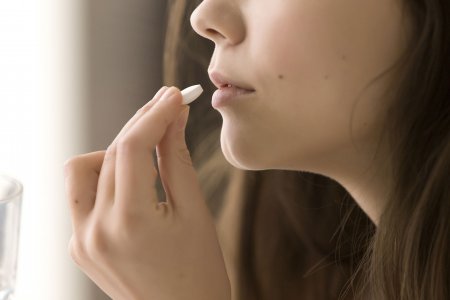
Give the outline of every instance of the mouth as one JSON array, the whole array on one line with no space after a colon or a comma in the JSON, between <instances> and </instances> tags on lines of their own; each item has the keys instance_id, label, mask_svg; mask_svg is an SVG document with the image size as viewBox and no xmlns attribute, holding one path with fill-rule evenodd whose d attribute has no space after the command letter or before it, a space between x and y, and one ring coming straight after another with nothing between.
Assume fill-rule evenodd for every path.
<instances>
[{"instance_id":1,"label":"mouth","mask_svg":"<svg viewBox=\"0 0 450 300\"><path fill-rule=\"evenodd\" d=\"M209 75L210 79L215 86L220 90L233 90L239 93L240 94L251 93L255 92L255 89L244 83L238 82L230 79L223 75L218 72L214 71L215 72L210 72Z\"/></svg>"},{"instance_id":2,"label":"mouth","mask_svg":"<svg viewBox=\"0 0 450 300\"><path fill-rule=\"evenodd\" d=\"M209 74L210 78L214 85L218 88L212 97L212 106L217 109L236 102L239 98L241 100L250 99L254 99L253 94L257 91L245 83L232 80L226 77L218 72L210 72Z\"/></svg>"}]
</instances>

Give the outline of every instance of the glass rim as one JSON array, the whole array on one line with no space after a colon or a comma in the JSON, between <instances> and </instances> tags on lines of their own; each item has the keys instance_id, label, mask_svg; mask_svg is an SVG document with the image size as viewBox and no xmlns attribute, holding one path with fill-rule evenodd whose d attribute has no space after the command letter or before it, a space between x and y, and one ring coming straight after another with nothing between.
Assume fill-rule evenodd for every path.
<instances>
[{"instance_id":1,"label":"glass rim","mask_svg":"<svg viewBox=\"0 0 450 300\"><path fill-rule=\"evenodd\" d=\"M4 203L9 201L14 198L22 194L23 190L23 186L21 182L18 180L8 175L4 174L0 174L0 179L5 179L10 182L11 182L14 187L15 187L14 192L10 195L6 197L2 198L0 198L0 203Z\"/></svg>"}]
</instances>

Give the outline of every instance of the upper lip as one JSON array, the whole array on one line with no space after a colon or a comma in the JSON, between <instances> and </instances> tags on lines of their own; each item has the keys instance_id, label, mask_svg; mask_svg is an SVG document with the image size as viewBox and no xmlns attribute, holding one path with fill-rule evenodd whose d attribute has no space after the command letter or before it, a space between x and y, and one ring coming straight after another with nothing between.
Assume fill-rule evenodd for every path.
<instances>
[{"instance_id":1,"label":"upper lip","mask_svg":"<svg viewBox=\"0 0 450 300\"><path fill-rule=\"evenodd\" d=\"M210 71L209 74L210 79L212 82L218 89L230 86L243 89L250 91L255 91L253 88L243 83L231 80L224 75L217 71Z\"/></svg>"}]
</instances>

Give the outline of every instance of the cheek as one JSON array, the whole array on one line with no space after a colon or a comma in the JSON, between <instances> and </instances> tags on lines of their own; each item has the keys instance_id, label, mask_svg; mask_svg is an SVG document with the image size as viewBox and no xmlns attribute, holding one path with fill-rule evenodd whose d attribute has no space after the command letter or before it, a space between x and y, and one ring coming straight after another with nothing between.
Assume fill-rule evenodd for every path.
<instances>
[{"instance_id":1,"label":"cheek","mask_svg":"<svg viewBox=\"0 0 450 300\"><path fill-rule=\"evenodd\" d=\"M384 104L379 98L386 85L382 82L360 95L363 88L377 75L391 64L398 35L391 36L382 30L374 18L377 14L370 15L370 10L354 1L349 7L342 7L342 2L331 1L325 5L297 8L287 11L271 10L270 18L254 18L248 25L249 36L247 54L249 67L255 75L261 97L258 105L250 114L247 108L235 110L236 114L242 114L233 120L231 111L224 120L221 138L223 152L230 163L239 168L252 169L280 168L285 169L314 169L314 164L333 156L336 152L343 153L356 143L373 138L375 131L379 125ZM361 11L361 16L348 13L355 11L355 7ZM378 40L368 43L368 37ZM369 1L377 8L376 1ZM296 0L289 3L302 3ZM374 31L371 25L380 31Z\"/></svg>"},{"instance_id":2,"label":"cheek","mask_svg":"<svg viewBox=\"0 0 450 300\"><path fill-rule=\"evenodd\" d=\"M297 83L309 84L318 80L328 79L333 72L341 64L335 65L338 61L334 42L330 41L330 30L328 26L312 8L302 7L304 8L294 7L290 10L285 7L273 8L270 14L270 18L259 18L248 25L250 52L248 56L255 59L251 64L256 67L261 80L268 84L268 79L277 82L283 87L284 79L296 80Z\"/></svg>"},{"instance_id":3,"label":"cheek","mask_svg":"<svg viewBox=\"0 0 450 300\"><path fill-rule=\"evenodd\" d=\"M251 65L255 67L255 72L264 86L271 86L275 83L275 88L281 89L290 83L278 78L295 80L299 90L313 89L321 93L323 88L329 90L329 94L341 101L352 101L369 82L386 70L397 60L406 43L406 39L399 8L393 6L392 0L369 0L363 3L357 0L344 2L328 0L320 1L310 1L286 0L283 5L269 7L270 13L266 18L256 18L248 23L249 51L248 56L251 60Z\"/></svg>"},{"instance_id":4,"label":"cheek","mask_svg":"<svg viewBox=\"0 0 450 300\"><path fill-rule=\"evenodd\" d=\"M306 32L296 32L297 38L279 34L292 25L281 22L259 24L263 27L258 32L267 32L267 35L253 36L249 42L251 54L247 57L259 59L249 62L258 78L259 104L250 111L247 107L237 108L225 114L221 137L222 149L227 160L236 167L250 170L276 168L293 169L293 161L298 161L300 156L304 157L301 161L306 161L314 155L318 155L326 149L334 149L342 144L348 124L348 120L346 103L339 103L337 88L340 84L331 79L328 71L332 68L329 47L316 46L320 42L315 40Z\"/></svg>"}]
</instances>

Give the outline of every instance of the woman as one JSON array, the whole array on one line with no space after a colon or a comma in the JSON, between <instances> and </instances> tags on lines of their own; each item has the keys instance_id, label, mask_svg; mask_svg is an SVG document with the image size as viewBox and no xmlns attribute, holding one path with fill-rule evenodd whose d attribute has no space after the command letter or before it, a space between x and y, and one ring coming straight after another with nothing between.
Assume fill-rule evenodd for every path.
<instances>
[{"instance_id":1,"label":"woman","mask_svg":"<svg viewBox=\"0 0 450 300\"><path fill-rule=\"evenodd\" d=\"M187 86L199 81L206 90L204 98L191 105L189 123L186 130L188 144L209 206L217 221L217 227L228 274L232 283L233 299L337 299L341 294L351 299L352 295L345 285L362 257L374 228L373 224L344 189L334 181L326 177L311 173L281 170L247 171L234 168L227 162L222 153L219 141L222 117L210 107L211 94L216 88L211 83L206 72L213 49L212 45L195 33L190 25L190 15L200 1L171 1L169 8L169 13L165 52L165 85ZM318 225L317 220L326 220Z\"/></svg>"},{"instance_id":2,"label":"woman","mask_svg":"<svg viewBox=\"0 0 450 300\"><path fill-rule=\"evenodd\" d=\"M210 66L210 77L219 90L213 97L213 106L222 116L221 147L227 161L236 168L247 170L277 169L303 171L329 177L342 185L377 227L357 274L352 297L367 299L449 299L450 202L448 190L449 166L449 4L439 1L398 1L390 0L363 2L250 0L246 1L206 0L197 7L191 18L193 27L198 34L214 42L215 47ZM234 288L230 283L213 225L184 140L184 130L188 110L181 107L179 90L162 88L152 100L132 118L107 150L73 158L66 166L68 196L71 204L74 233L71 243L71 254L84 271L114 299L230 299ZM284 291L266 292L271 277L258 281L253 298L270 299L294 297ZM152 183L156 178L151 153L156 147L159 170L166 194L166 202L159 203ZM313 283L320 289L328 289L332 283L320 278ZM262 214L270 216L270 209ZM322 218L317 224L328 222Z\"/></svg>"}]
</instances>

